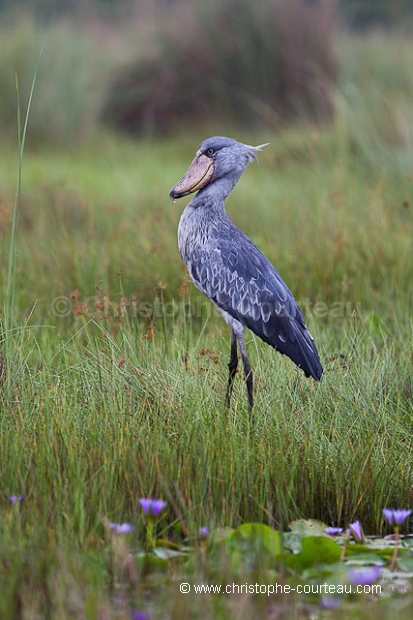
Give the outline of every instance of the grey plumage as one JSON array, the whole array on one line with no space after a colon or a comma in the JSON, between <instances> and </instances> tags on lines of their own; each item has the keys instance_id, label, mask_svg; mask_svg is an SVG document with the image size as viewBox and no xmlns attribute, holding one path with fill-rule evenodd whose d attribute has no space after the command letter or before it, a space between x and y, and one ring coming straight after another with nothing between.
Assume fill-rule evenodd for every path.
<instances>
[{"instance_id":1,"label":"grey plumage","mask_svg":"<svg viewBox=\"0 0 413 620\"><path fill-rule=\"evenodd\" d=\"M256 154L264 145L256 147L246 145L229 138L212 137L202 143L188 171L170 193L171 198L175 199L197 191L196 195L188 204L181 217L178 230L178 248L196 287L204 294L211 299L231 327L231 358L229 364L230 371L227 394L228 406L238 361L237 352L237 340L240 347L247 384L249 405L253 406L252 387L252 374L243 340L244 327L248 327L264 341L292 359L307 375L320 381L322 368L313 339L308 331L300 310L291 292L270 262L245 234L229 219L224 207L224 202L249 163L256 159Z\"/></svg>"}]
</instances>

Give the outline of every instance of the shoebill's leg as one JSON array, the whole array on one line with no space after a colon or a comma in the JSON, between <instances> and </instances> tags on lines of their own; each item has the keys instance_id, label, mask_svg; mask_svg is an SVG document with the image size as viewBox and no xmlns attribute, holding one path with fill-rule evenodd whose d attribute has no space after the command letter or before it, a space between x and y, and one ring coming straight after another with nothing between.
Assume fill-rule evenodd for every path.
<instances>
[{"instance_id":1,"label":"shoebill's leg","mask_svg":"<svg viewBox=\"0 0 413 620\"><path fill-rule=\"evenodd\" d=\"M225 405L229 408L233 387L233 383L237 370L238 363L237 342L237 337L235 331L231 327L231 348L230 359L228 364L229 372L229 376L225 401Z\"/></svg>"},{"instance_id":2,"label":"shoebill's leg","mask_svg":"<svg viewBox=\"0 0 413 620\"><path fill-rule=\"evenodd\" d=\"M248 401L250 409L254 408L253 407L253 375L251 367L248 358L244 340L244 332L243 330L237 333L237 337L240 349L244 367L244 371L248 396Z\"/></svg>"}]
</instances>

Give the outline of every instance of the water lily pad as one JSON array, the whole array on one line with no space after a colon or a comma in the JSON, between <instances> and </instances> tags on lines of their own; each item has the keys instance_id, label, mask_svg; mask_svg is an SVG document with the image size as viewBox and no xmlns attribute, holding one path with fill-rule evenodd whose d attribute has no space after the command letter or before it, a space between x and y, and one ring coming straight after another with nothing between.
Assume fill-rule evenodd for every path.
<instances>
[{"instance_id":1,"label":"water lily pad","mask_svg":"<svg viewBox=\"0 0 413 620\"><path fill-rule=\"evenodd\" d=\"M313 580L326 582L330 584L337 583L345 583L348 579L348 570L342 562L338 562L336 563L328 563L318 564L304 570L301 574L301 578L307 581Z\"/></svg>"},{"instance_id":2,"label":"water lily pad","mask_svg":"<svg viewBox=\"0 0 413 620\"><path fill-rule=\"evenodd\" d=\"M372 551L370 552L363 552L356 554L352 555L346 559L346 565L357 566L368 566L372 564L382 566L386 565L387 561L380 555Z\"/></svg>"},{"instance_id":3,"label":"water lily pad","mask_svg":"<svg viewBox=\"0 0 413 620\"><path fill-rule=\"evenodd\" d=\"M368 554L373 553L381 557L387 558L391 558L394 550L394 546L389 546L389 541L384 541L383 539L379 539L372 542L367 545L357 543L348 545L346 551L346 557L363 554ZM402 556L405 552L412 553L405 549L401 549L400 547L399 552Z\"/></svg>"},{"instance_id":4,"label":"water lily pad","mask_svg":"<svg viewBox=\"0 0 413 620\"><path fill-rule=\"evenodd\" d=\"M402 555L398 556L397 563L398 567L403 571L407 573L413 573L413 555L401 554Z\"/></svg>"},{"instance_id":5,"label":"water lily pad","mask_svg":"<svg viewBox=\"0 0 413 620\"><path fill-rule=\"evenodd\" d=\"M264 524L256 523L246 523L237 528L233 534L232 538L236 537L248 541L252 542L254 546L258 546L264 549L274 556L280 555L281 551L280 536L279 532Z\"/></svg>"},{"instance_id":6,"label":"water lily pad","mask_svg":"<svg viewBox=\"0 0 413 620\"><path fill-rule=\"evenodd\" d=\"M289 528L293 533L303 537L310 536L328 536L325 531L326 525L321 521L313 519L297 519L288 525Z\"/></svg>"},{"instance_id":7,"label":"water lily pad","mask_svg":"<svg viewBox=\"0 0 413 620\"><path fill-rule=\"evenodd\" d=\"M317 564L326 564L339 562L342 551L339 545L328 537L318 536L308 536L303 539L302 546L302 550L298 553L291 556L287 557L285 561L286 565L293 569L300 572Z\"/></svg>"}]
</instances>

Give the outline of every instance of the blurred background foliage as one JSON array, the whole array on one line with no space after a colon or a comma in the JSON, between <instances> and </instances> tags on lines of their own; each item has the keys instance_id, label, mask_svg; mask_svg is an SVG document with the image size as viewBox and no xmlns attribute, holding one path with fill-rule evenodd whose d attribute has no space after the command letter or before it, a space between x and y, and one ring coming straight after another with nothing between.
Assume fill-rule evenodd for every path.
<instances>
[{"instance_id":1,"label":"blurred background foliage","mask_svg":"<svg viewBox=\"0 0 413 620\"><path fill-rule=\"evenodd\" d=\"M285 122L308 120L319 123L331 120L338 108L357 106L363 120L349 119L355 136L363 129L365 108L373 112L369 121L377 130L376 135L393 144L405 141L411 114L405 98L412 95L413 70L394 72L394 63L399 61L397 46L387 46L387 31L397 29L399 38L409 37L409 17L413 17L413 3L409 0L266 0L256 3L245 0L213 0L209 2L178 0L13 0L0 0L0 46L2 61L0 68L0 135L4 137L15 132L16 100L14 83L17 70L23 101L26 101L37 57L43 49L31 119L30 141L69 146L86 140L104 125L114 127L132 135L150 136L168 133L191 123L198 127L227 119L229 131L239 127L276 129ZM364 49L353 64L342 62L347 50L358 43L350 37L360 37L360 29L365 37L375 37L370 58ZM386 82L399 83L397 109L391 109L386 100ZM370 62L376 51L384 57L381 64ZM382 113L391 119L385 123L387 135L383 135ZM363 84L363 101L359 101L359 84ZM379 70L386 75L372 75ZM378 146L364 145L365 150ZM343 31L348 34L343 44Z\"/></svg>"}]
</instances>

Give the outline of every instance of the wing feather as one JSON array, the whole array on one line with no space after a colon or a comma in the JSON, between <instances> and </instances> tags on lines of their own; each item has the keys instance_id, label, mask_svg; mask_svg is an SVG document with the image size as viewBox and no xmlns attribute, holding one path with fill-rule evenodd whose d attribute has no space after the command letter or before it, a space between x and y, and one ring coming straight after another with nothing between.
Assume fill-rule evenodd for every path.
<instances>
[{"instance_id":1,"label":"wing feather","mask_svg":"<svg viewBox=\"0 0 413 620\"><path fill-rule=\"evenodd\" d=\"M222 230L220 237L199 249L191 258L190 272L196 286L218 306L280 352L287 355L307 374L320 380L322 369L315 344L307 328L302 314L294 297L274 267L253 243L238 229L234 227L233 236L222 236Z\"/></svg>"}]
</instances>

